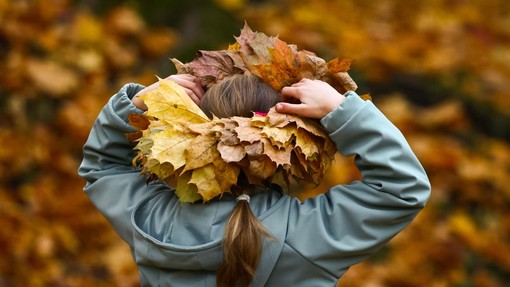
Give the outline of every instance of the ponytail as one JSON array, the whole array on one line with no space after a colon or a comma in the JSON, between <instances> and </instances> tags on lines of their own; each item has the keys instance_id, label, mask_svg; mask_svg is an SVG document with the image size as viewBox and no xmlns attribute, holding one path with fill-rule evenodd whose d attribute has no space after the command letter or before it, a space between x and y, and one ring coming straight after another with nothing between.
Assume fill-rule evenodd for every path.
<instances>
[{"instance_id":1,"label":"ponytail","mask_svg":"<svg viewBox=\"0 0 510 287\"><path fill-rule=\"evenodd\" d=\"M223 261L217 273L217 285L221 287L248 286L253 279L259 262L262 248L263 236L272 237L253 213L249 204L249 197L243 193L238 199L226 225L223 243Z\"/></svg>"}]
</instances>

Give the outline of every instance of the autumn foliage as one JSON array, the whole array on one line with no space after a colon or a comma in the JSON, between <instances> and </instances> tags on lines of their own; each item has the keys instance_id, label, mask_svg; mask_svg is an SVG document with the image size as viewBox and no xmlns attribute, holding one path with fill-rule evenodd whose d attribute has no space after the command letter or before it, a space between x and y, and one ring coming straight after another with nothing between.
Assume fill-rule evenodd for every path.
<instances>
[{"instance_id":1,"label":"autumn foliage","mask_svg":"<svg viewBox=\"0 0 510 287\"><path fill-rule=\"evenodd\" d=\"M176 182L176 192L181 202L208 201L230 191L237 184L240 171L246 176L249 184L264 185L275 183L289 187L291 180L311 182L318 185L331 164L336 148L326 132L314 121L276 112L274 108L263 114L254 113L252 117L208 118L179 85L169 80L161 80L156 90L140 96L148 107L147 114L130 114L130 123L139 130L130 139L137 141L138 155L133 161L142 167L141 171L150 178ZM311 52L300 50L275 37L269 37L262 33L252 31L246 24L235 44L229 46L228 50L200 51L197 58L186 64L174 59L178 73L194 75L207 88L226 79L240 74L253 73L277 91L298 82L305 77L328 81L343 93L357 88L347 72L350 61L334 59L327 63Z\"/></svg>"},{"instance_id":2,"label":"autumn foliage","mask_svg":"<svg viewBox=\"0 0 510 287\"><path fill-rule=\"evenodd\" d=\"M510 2L503 0L468 1L444 0L415 1L397 0L366 1L362 0L308 1L291 0L269 1L218 0L217 3L238 17L240 29L245 18L253 28L315 52L323 58L352 58L350 74L357 82L361 93L371 93L375 104L401 129L428 172L433 188L431 201L414 222L371 259L350 269L340 281L339 286L506 286L510 280L510 136L508 88L510 49ZM121 6L105 11L101 16L72 0L0 0L0 141L0 221L0 286L138 286L138 275L129 251L81 191L84 183L76 174L81 157L81 149L95 117L108 98L123 84L131 81L148 84L155 81L156 64L169 65L168 59L179 42L179 34L176 30L149 25L135 9ZM301 196L306 197L322 192L331 184L346 183L359 176L350 159L338 156L320 188L305 187Z\"/></svg>"}]
</instances>

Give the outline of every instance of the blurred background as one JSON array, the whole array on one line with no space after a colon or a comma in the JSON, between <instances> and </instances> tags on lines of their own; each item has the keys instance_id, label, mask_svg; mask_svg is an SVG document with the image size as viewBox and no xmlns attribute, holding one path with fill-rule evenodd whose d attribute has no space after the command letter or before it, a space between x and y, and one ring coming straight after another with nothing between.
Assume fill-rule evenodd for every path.
<instances>
[{"instance_id":1,"label":"blurred background","mask_svg":"<svg viewBox=\"0 0 510 287\"><path fill-rule=\"evenodd\" d=\"M359 86L358 93L371 93L374 102L403 132L428 172L433 188L429 204L412 224L369 260L351 268L339 282L339 286L463 286L510 286L510 105L509 92L510 72L510 0L437 0L419 1L397 0L218 0L214 1L104 0L0 0L0 286L138 286L138 274L129 250L82 192L83 182L76 173L81 157L81 150L96 115L111 95L127 82L150 83L175 71L168 58L190 61L198 49L211 50L225 49L247 21L253 30L279 36L284 41L315 52L326 60L338 57L353 59L350 73ZM328 185L348 182L358 176L351 160L339 157L320 188L306 187L303 198L323 191Z\"/></svg>"}]
</instances>

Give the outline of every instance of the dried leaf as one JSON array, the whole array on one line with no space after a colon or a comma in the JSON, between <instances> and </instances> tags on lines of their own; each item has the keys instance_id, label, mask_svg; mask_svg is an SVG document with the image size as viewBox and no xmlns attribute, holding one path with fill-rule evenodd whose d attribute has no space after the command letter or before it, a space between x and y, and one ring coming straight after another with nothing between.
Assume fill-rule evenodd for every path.
<instances>
[{"instance_id":1,"label":"dried leaf","mask_svg":"<svg viewBox=\"0 0 510 287\"><path fill-rule=\"evenodd\" d=\"M183 123L187 124L194 123L202 123L210 121L208 118L203 112L190 98L182 87L170 80L160 79L158 89L152 91L140 96L140 98L144 101L148 108L147 115L159 119L159 120L174 123Z\"/></svg>"},{"instance_id":2,"label":"dried leaf","mask_svg":"<svg viewBox=\"0 0 510 287\"><path fill-rule=\"evenodd\" d=\"M315 139L306 131L303 129L299 129L297 130L296 139L296 147L300 149L301 153L302 153L306 156L305 157L307 160L311 158L316 159L319 152L318 146L314 143Z\"/></svg>"},{"instance_id":3,"label":"dried leaf","mask_svg":"<svg viewBox=\"0 0 510 287\"><path fill-rule=\"evenodd\" d=\"M290 165L291 161L291 154L292 150L291 145L286 146L288 147L283 148L279 148L279 147L272 144L267 138L263 138L262 141L264 153L265 154L278 166Z\"/></svg>"},{"instance_id":4,"label":"dried leaf","mask_svg":"<svg viewBox=\"0 0 510 287\"><path fill-rule=\"evenodd\" d=\"M233 119L238 123L238 125L235 129L235 131L240 141L249 142L247 143L252 143L257 141L261 139L259 134L261 130L260 128L254 127L251 125L250 120L249 118L234 117Z\"/></svg>"},{"instance_id":5,"label":"dried leaf","mask_svg":"<svg viewBox=\"0 0 510 287\"><path fill-rule=\"evenodd\" d=\"M213 137L206 135L198 135L200 136L195 136L189 144L185 149L185 160L186 164L184 170L184 171L196 169L205 166L219 158L220 156L216 146L217 144L217 139Z\"/></svg>"},{"instance_id":6,"label":"dried leaf","mask_svg":"<svg viewBox=\"0 0 510 287\"><path fill-rule=\"evenodd\" d=\"M251 183L260 184L261 180L267 179L275 174L277 166L268 156L261 155L260 157L254 158L250 160L247 174Z\"/></svg>"},{"instance_id":7,"label":"dried leaf","mask_svg":"<svg viewBox=\"0 0 510 287\"><path fill-rule=\"evenodd\" d=\"M239 162L246 156L246 152L243 146L239 145L226 145L221 142L219 142L217 148L220 153L222 159L227 162Z\"/></svg>"},{"instance_id":8,"label":"dried leaf","mask_svg":"<svg viewBox=\"0 0 510 287\"><path fill-rule=\"evenodd\" d=\"M151 156L160 162L163 163L167 162L171 164L174 170L176 170L184 166L186 163L185 151L190 145L196 137L195 135L185 132L185 130L175 125L173 125L167 129L152 136L153 144L151 151Z\"/></svg>"},{"instance_id":9,"label":"dried leaf","mask_svg":"<svg viewBox=\"0 0 510 287\"><path fill-rule=\"evenodd\" d=\"M194 184L189 184L190 181L192 176L192 171L188 171L188 172L182 174L177 178L176 194L179 198L180 201L186 203L186 202L191 203L195 202L202 199L201 195L198 193L198 189L196 185Z\"/></svg>"},{"instance_id":10,"label":"dried leaf","mask_svg":"<svg viewBox=\"0 0 510 287\"><path fill-rule=\"evenodd\" d=\"M176 193L182 201L191 202L201 199L205 202L228 191L236 184L239 171L243 170L251 184L267 184L280 172L285 181L289 183L289 176L317 183L330 163L332 156L336 151L328 136L317 123L291 115L277 113L273 107L267 114L254 113L253 118L235 117L221 119L214 117L212 121L206 117L180 86L170 80L161 80L158 88L142 96L148 107L146 118L133 116L133 125L143 131L136 147L140 154L134 159L140 163L143 173L156 176L161 179L178 178ZM327 77L328 64L310 52L302 51L278 39L254 32L246 25L237 39L238 43L223 51L201 51L196 59L186 64L173 60L178 70L197 75L205 85L213 84L225 77L248 70L258 75L275 88L279 89L283 86L299 81L304 73ZM329 68L339 70L348 62L332 61ZM150 123L147 129L147 118Z\"/></svg>"},{"instance_id":11,"label":"dried leaf","mask_svg":"<svg viewBox=\"0 0 510 287\"><path fill-rule=\"evenodd\" d=\"M203 201L205 202L221 194L222 192L221 188L216 178L215 170L214 166L211 162L210 164L201 167L197 169L193 170L191 178L189 181L189 184L194 184L196 187Z\"/></svg>"},{"instance_id":12,"label":"dried leaf","mask_svg":"<svg viewBox=\"0 0 510 287\"><path fill-rule=\"evenodd\" d=\"M334 59L327 63L313 53L305 50L298 50L295 45L290 45L276 37L270 37L262 33L253 31L249 26L245 25L236 39L236 43L229 46L227 50L209 51L199 51L196 58L191 62L184 64L174 59L172 60L179 73L188 73L196 76L201 80L202 84L208 87L228 76L250 72L258 76L265 82L278 91L284 87L297 82L304 78L321 79L329 82L342 93L348 90L354 90L355 84L346 72L350 66L350 60L344 59Z\"/></svg>"},{"instance_id":13,"label":"dried leaf","mask_svg":"<svg viewBox=\"0 0 510 287\"><path fill-rule=\"evenodd\" d=\"M242 74L244 71L243 66L244 68L243 62L239 54L233 51L227 50L222 50L218 51L197 51L197 57L191 62L183 65L183 67L179 65L178 71L183 69L188 73L197 76L201 81L202 85L207 87L224 78L236 74Z\"/></svg>"}]
</instances>

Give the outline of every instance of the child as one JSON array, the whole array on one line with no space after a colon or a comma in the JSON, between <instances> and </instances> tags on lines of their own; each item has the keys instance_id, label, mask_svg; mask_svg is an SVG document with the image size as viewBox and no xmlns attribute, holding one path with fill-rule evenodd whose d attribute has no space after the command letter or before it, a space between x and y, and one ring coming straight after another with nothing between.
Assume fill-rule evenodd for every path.
<instances>
[{"instance_id":1,"label":"child","mask_svg":"<svg viewBox=\"0 0 510 287\"><path fill-rule=\"evenodd\" d=\"M136 84L128 84L113 96L98 116L84 149L84 158L78 173L88 182L84 189L91 200L110 222L121 237L129 244L140 272L141 286L336 286L338 279L353 265L372 255L412 221L428 200L430 187L427 175L399 130L369 101L363 101L352 90L342 95L324 81L304 79L276 94L255 76L230 77L204 93L203 89L191 75L179 74L168 78L183 87L191 98L207 113L224 117L245 116L245 111L266 111L276 104L277 111L320 120L340 153L346 156L355 155L355 162L362 175L361 181L331 187L328 192L302 202L283 193L280 188L272 186L269 190L256 186L243 185L242 174L239 178L240 190L231 190L232 195L202 203L180 203L172 188L161 181L148 182L131 163L135 153L125 134L135 130L126 122L129 113L143 113L147 106L138 96L156 88L158 83L146 88Z\"/></svg>"}]
</instances>

